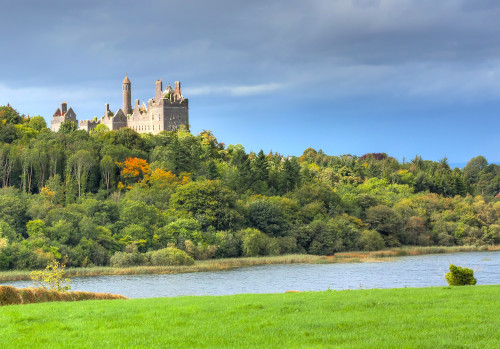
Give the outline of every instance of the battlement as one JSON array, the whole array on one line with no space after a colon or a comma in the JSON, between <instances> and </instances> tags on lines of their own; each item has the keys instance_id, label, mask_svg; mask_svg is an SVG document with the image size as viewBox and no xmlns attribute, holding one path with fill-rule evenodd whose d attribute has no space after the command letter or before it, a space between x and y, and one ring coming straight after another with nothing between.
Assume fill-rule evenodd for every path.
<instances>
[{"instance_id":1,"label":"battlement","mask_svg":"<svg viewBox=\"0 0 500 349\"><path fill-rule=\"evenodd\" d=\"M95 119L87 120L82 120L80 123L80 129L84 130L88 132L93 131L99 123L99 122L96 117Z\"/></svg>"}]
</instances>

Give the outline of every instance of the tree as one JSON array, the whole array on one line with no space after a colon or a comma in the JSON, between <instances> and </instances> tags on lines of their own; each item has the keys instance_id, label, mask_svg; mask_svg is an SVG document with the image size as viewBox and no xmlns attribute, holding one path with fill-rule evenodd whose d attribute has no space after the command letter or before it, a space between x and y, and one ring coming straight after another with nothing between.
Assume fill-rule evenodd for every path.
<instances>
[{"instance_id":1,"label":"tree","mask_svg":"<svg viewBox=\"0 0 500 349\"><path fill-rule=\"evenodd\" d=\"M116 164L122 168L121 175L124 179L130 183L136 182L140 182L146 176L150 173L151 169L149 164L146 160L135 157L133 158L128 158L122 163L118 163Z\"/></svg>"},{"instance_id":2,"label":"tree","mask_svg":"<svg viewBox=\"0 0 500 349\"><path fill-rule=\"evenodd\" d=\"M267 160L263 150L260 150L257 156L253 162L253 170L255 179L259 181L267 182L269 175L269 169Z\"/></svg>"},{"instance_id":3,"label":"tree","mask_svg":"<svg viewBox=\"0 0 500 349\"><path fill-rule=\"evenodd\" d=\"M120 145L120 144L130 149L142 149L144 144L143 140L142 140L140 134L128 127L124 127L115 132L114 137L114 144Z\"/></svg>"},{"instance_id":4,"label":"tree","mask_svg":"<svg viewBox=\"0 0 500 349\"><path fill-rule=\"evenodd\" d=\"M106 125L102 124L98 124L93 131L93 133L94 135L103 134L110 131L110 130Z\"/></svg>"},{"instance_id":5,"label":"tree","mask_svg":"<svg viewBox=\"0 0 500 349\"><path fill-rule=\"evenodd\" d=\"M23 188L27 193L31 193L31 186L34 172L34 168L36 161L36 150L32 149L28 147L24 147L21 151L20 157L22 169Z\"/></svg>"},{"instance_id":6,"label":"tree","mask_svg":"<svg viewBox=\"0 0 500 349\"><path fill-rule=\"evenodd\" d=\"M196 173L200 167L202 150L200 140L196 138L188 131L184 128L181 128L174 132L170 132L167 137L163 137L166 144L155 147L151 155L151 159L159 164L164 169L169 170L178 175L183 172Z\"/></svg>"},{"instance_id":7,"label":"tree","mask_svg":"<svg viewBox=\"0 0 500 349\"><path fill-rule=\"evenodd\" d=\"M9 124L21 124L23 121L23 117L19 115L19 113L13 108L9 105L7 106L0 106L0 121L4 121Z\"/></svg>"},{"instance_id":8,"label":"tree","mask_svg":"<svg viewBox=\"0 0 500 349\"><path fill-rule=\"evenodd\" d=\"M8 240L4 238L1 237L1 233L0 235L0 252L7 246L8 242Z\"/></svg>"},{"instance_id":9,"label":"tree","mask_svg":"<svg viewBox=\"0 0 500 349\"><path fill-rule=\"evenodd\" d=\"M40 189L44 186L45 179L47 175L47 170L49 166L49 143L44 140L34 143L33 148L34 146L34 160L39 179L38 185Z\"/></svg>"},{"instance_id":10,"label":"tree","mask_svg":"<svg viewBox=\"0 0 500 349\"><path fill-rule=\"evenodd\" d=\"M28 125L31 128L35 130L40 132L41 131L47 129L47 125L45 119L41 116L33 116L35 117L31 117L29 122Z\"/></svg>"},{"instance_id":11,"label":"tree","mask_svg":"<svg viewBox=\"0 0 500 349\"><path fill-rule=\"evenodd\" d=\"M370 224L371 228L372 228L381 233L386 238L390 236L395 238L400 232L402 227L402 223L399 217L392 208L384 205L376 205L378 206L370 207L366 212L366 222ZM394 243L399 242L397 239ZM394 241L391 238L390 241Z\"/></svg>"},{"instance_id":12,"label":"tree","mask_svg":"<svg viewBox=\"0 0 500 349\"><path fill-rule=\"evenodd\" d=\"M470 182L471 183L476 183L478 182L480 173L488 166L488 163L485 157L482 156L478 156L471 159L464 168L463 172L465 176Z\"/></svg>"},{"instance_id":13,"label":"tree","mask_svg":"<svg viewBox=\"0 0 500 349\"><path fill-rule=\"evenodd\" d=\"M2 144L4 145L0 144L0 172L2 176L2 186L5 187L9 185L12 171L17 161L19 156L17 147L6 143Z\"/></svg>"},{"instance_id":14,"label":"tree","mask_svg":"<svg viewBox=\"0 0 500 349\"><path fill-rule=\"evenodd\" d=\"M276 241L275 239L271 239L265 234L261 232L257 229L252 228L248 228L237 232L237 234L240 238L242 242L241 248L243 256L248 257L260 256L279 253L279 246L277 251L272 248L271 242L272 240Z\"/></svg>"},{"instance_id":15,"label":"tree","mask_svg":"<svg viewBox=\"0 0 500 349\"><path fill-rule=\"evenodd\" d=\"M58 167L61 162L62 164L63 154L63 145L55 140L50 140L48 148L47 153L49 160L49 177L52 177L58 174L59 167Z\"/></svg>"},{"instance_id":16,"label":"tree","mask_svg":"<svg viewBox=\"0 0 500 349\"><path fill-rule=\"evenodd\" d=\"M61 123L58 133L65 134L69 134L77 130L78 128L78 127L77 123L71 120L66 120L62 123Z\"/></svg>"},{"instance_id":17,"label":"tree","mask_svg":"<svg viewBox=\"0 0 500 349\"><path fill-rule=\"evenodd\" d=\"M202 226L197 220L190 218L186 219L182 218L170 223L163 228L160 233L159 238L160 242L160 246L165 247L169 243L173 243L180 248L184 245L185 241L189 240L196 244L202 242L207 242L206 236L201 232Z\"/></svg>"},{"instance_id":18,"label":"tree","mask_svg":"<svg viewBox=\"0 0 500 349\"><path fill-rule=\"evenodd\" d=\"M106 185L106 190L109 191L109 188L112 177L116 171L116 167L115 163L109 155L105 155L101 160L100 163L100 167L102 175Z\"/></svg>"},{"instance_id":19,"label":"tree","mask_svg":"<svg viewBox=\"0 0 500 349\"><path fill-rule=\"evenodd\" d=\"M26 198L19 190L12 188L4 188L0 190L0 220L3 220L11 226L15 230L17 234L22 234L25 230L25 226L27 219L26 215L27 215L26 211L27 207L26 202Z\"/></svg>"},{"instance_id":20,"label":"tree","mask_svg":"<svg viewBox=\"0 0 500 349\"><path fill-rule=\"evenodd\" d=\"M248 212L247 214L249 226L258 229L258 230L271 236L283 236L287 233L289 226L279 206L274 203L264 199L260 199L251 202L248 206Z\"/></svg>"},{"instance_id":21,"label":"tree","mask_svg":"<svg viewBox=\"0 0 500 349\"><path fill-rule=\"evenodd\" d=\"M69 158L68 163L68 173L75 178L78 184L78 196L81 197L82 181L84 185L86 180L89 172L91 168L95 163L95 159L89 151L85 150L80 150Z\"/></svg>"},{"instance_id":22,"label":"tree","mask_svg":"<svg viewBox=\"0 0 500 349\"><path fill-rule=\"evenodd\" d=\"M222 185L219 181L206 180L202 181L191 182L179 187L176 193L171 196L170 207L175 210L187 212L200 222L204 228L212 226L219 230L233 228L238 225L241 217L235 209L236 197L234 193Z\"/></svg>"},{"instance_id":23,"label":"tree","mask_svg":"<svg viewBox=\"0 0 500 349\"><path fill-rule=\"evenodd\" d=\"M301 168L298 162L297 158L292 158L290 159L286 158L283 163L283 167L280 173L280 183L279 185L282 193L287 193L293 190L299 184L300 180L300 172Z\"/></svg>"},{"instance_id":24,"label":"tree","mask_svg":"<svg viewBox=\"0 0 500 349\"><path fill-rule=\"evenodd\" d=\"M140 201L124 200L120 204L121 208L120 213L121 220L124 225L138 224L150 230L155 225L159 222L160 217L159 212L155 207Z\"/></svg>"},{"instance_id":25,"label":"tree","mask_svg":"<svg viewBox=\"0 0 500 349\"><path fill-rule=\"evenodd\" d=\"M353 222L352 217L346 216L336 216L335 219L327 219L329 220L319 219L315 220L309 224L299 227L296 233L298 244L311 254L324 255L330 255L337 252L356 249L360 235L359 227Z\"/></svg>"}]
</instances>

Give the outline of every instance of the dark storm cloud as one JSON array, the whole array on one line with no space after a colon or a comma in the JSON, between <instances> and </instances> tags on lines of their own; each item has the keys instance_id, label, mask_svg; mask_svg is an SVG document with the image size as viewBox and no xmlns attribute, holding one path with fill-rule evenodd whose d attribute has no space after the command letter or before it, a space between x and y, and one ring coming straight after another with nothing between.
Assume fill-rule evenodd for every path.
<instances>
[{"instance_id":1,"label":"dark storm cloud","mask_svg":"<svg viewBox=\"0 0 500 349\"><path fill-rule=\"evenodd\" d=\"M500 2L495 0L233 0L53 1L3 1L0 5L0 105L10 103L24 113L44 115L48 120L61 101L67 100L81 120L102 115L104 104L109 102L113 111L121 106L121 82L126 72L133 82L133 98L148 99L154 94L154 80L182 80L184 95L190 98L190 119L195 132L210 127L224 143L241 143L250 150L273 149L298 156L307 147L323 148L328 154L386 152L399 157L420 154L436 160L446 155L458 162L479 154L498 160L498 138L487 131L498 129L498 102L500 98Z\"/></svg>"},{"instance_id":2,"label":"dark storm cloud","mask_svg":"<svg viewBox=\"0 0 500 349\"><path fill-rule=\"evenodd\" d=\"M330 93L357 94L375 83L398 94L402 87L423 92L432 80L431 92L442 88L459 93L456 84L469 83L468 94L473 86L489 85L499 72L500 28L496 20L500 15L500 6L496 1L480 0L415 0L283 1L164 1L87 1L83 2L49 1L14 2L5 6L3 19L0 23L1 45L10 53L2 57L0 84L13 85L38 81L47 86L55 86L73 81L98 83L130 72L148 81L157 77L158 71L183 77L195 93L227 93L237 95L274 91L313 83ZM453 76L451 90L445 80L447 76ZM487 93L498 93L497 87ZM418 89L417 83L423 83L424 87Z\"/></svg>"}]
</instances>

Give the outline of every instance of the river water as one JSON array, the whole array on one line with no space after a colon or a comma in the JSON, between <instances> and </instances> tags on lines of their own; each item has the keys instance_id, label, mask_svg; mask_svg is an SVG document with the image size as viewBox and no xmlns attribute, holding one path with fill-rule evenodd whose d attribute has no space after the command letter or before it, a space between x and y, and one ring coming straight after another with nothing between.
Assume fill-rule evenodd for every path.
<instances>
[{"instance_id":1,"label":"river water","mask_svg":"<svg viewBox=\"0 0 500 349\"><path fill-rule=\"evenodd\" d=\"M250 293L280 293L289 290L309 291L378 288L393 288L414 287L447 286L444 274L448 271L449 263L473 269L478 285L493 284L500 284L500 250L491 252L474 252L397 257L393 258L389 261L357 263L270 265L241 268L227 271L204 272L181 274L75 277L72 281L72 290L121 294L131 298L171 297L189 295L224 295ZM30 281L16 281L4 283L18 287L28 287L33 285Z\"/></svg>"}]
</instances>

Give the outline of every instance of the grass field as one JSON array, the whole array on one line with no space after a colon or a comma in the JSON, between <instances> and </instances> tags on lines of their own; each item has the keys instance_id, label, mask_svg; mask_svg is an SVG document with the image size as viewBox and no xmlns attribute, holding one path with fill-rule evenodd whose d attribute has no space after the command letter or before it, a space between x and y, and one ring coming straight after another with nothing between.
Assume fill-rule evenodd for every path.
<instances>
[{"instance_id":1,"label":"grass field","mask_svg":"<svg viewBox=\"0 0 500 349\"><path fill-rule=\"evenodd\" d=\"M337 253L332 256L321 256L300 254L275 256L257 257L215 259L196 261L194 265L188 266L141 266L124 268L108 267L70 268L66 269L64 277L108 275L128 275L151 274L182 273L201 272L234 269L242 267L272 264L317 263L337 263L360 262L371 261L375 260L382 261L389 258L403 256L429 254L481 251L489 251L500 250L500 245L494 246L456 246L446 247L432 246L428 247L416 246L412 246L376 251L348 252ZM30 280L30 270L0 271L0 282L14 281L19 280Z\"/></svg>"},{"instance_id":2,"label":"grass field","mask_svg":"<svg viewBox=\"0 0 500 349\"><path fill-rule=\"evenodd\" d=\"M384 348L500 348L500 286L469 286L449 288L397 289L289 293L285 294L188 297L104 301L88 301L72 303L52 303L6 306L0 308L0 348L119 348L128 346L151 348Z\"/></svg>"}]
</instances>

